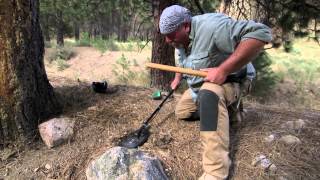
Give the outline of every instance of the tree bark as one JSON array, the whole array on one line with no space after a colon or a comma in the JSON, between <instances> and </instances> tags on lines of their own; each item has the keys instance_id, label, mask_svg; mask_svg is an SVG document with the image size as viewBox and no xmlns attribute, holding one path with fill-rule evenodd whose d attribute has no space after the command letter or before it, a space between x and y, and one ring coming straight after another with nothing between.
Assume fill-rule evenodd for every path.
<instances>
[{"instance_id":1,"label":"tree bark","mask_svg":"<svg viewBox=\"0 0 320 180\"><path fill-rule=\"evenodd\" d=\"M79 41L80 37L80 32L79 28L80 30L78 20L75 20L74 25L74 32L75 40L78 41Z\"/></svg>"},{"instance_id":2,"label":"tree bark","mask_svg":"<svg viewBox=\"0 0 320 180\"><path fill-rule=\"evenodd\" d=\"M45 15L44 20L45 18L44 26L43 30L44 30L45 41L46 41L50 42L51 38L50 39L50 34L49 19L49 15Z\"/></svg>"},{"instance_id":3,"label":"tree bark","mask_svg":"<svg viewBox=\"0 0 320 180\"><path fill-rule=\"evenodd\" d=\"M12 140L17 140L21 138L24 140L31 138L38 134L37 129L38 124L53 115L61 112L61 107L48 80L45 70L43 59L44 44L39 22L39 4L38 0L14 0L10 1L0 1L0 8L2 12L0 15L0 23L2 27L0 30L0 144L3 145Z\"/></svg>"},{"instance_id":4,"label":"tree bark","mask_svg":"<svg viewBox=\"0 0 320 180\"><path fill-rule=\"evenodd\" d=\"M63 16L62 11L57 9L57 23L56 27L57 35L57 45L60 46L64 46L64 38L63 35L64 37L63 25L64 27L63 22L63 18L62 20Z\"/></svg>"},{"instance_id":5,"label":"tree bark","mask_svg":"<svg viewBox=\"0 0 320 180\"><path fill-rule=\"evenodd\" d=\"M174 53L174 48L167 44L163 35L160 34L159 26L158 25L161 13L164 8L171 5L176 3L176 1L174 0L153 0L152 4L153 8L152 7L153 12L154 22L153 34L152 47L152 57L151 61L154 63L158 63L163 64L175 66ZM151 69L151 86L164 90L169 90L171 81L173 80L174 74L169 72L156 70L157 69Z\"/></svg>"}]
</instances>

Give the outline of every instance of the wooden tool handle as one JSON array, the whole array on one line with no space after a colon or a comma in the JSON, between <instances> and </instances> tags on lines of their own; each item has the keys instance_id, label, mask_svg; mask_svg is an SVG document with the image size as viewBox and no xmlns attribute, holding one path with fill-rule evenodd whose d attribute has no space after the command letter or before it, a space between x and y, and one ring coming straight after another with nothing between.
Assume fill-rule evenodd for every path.
<instances>
[{"instance_id":1,"label":"wooden tool handle","mask_svg":"<svg viewBox=\"0 0 320 180\"><path fill-rule=\"evenodd\" d=\"M167 71L179 73L191 75L203 77L205 77L207 76L207 72L203 71L189 69L185 68L177 67L166 65L159 64L153 63L146 63L146 67L162 70Z\"/></svg>"}]
</instances>

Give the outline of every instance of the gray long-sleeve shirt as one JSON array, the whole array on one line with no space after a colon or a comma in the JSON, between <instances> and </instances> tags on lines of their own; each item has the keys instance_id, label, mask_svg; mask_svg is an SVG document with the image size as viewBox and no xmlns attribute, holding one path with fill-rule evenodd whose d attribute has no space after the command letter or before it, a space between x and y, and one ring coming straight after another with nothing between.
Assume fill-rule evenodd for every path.
<instances>
[{"instance_id":1,"label":"gray long-sleeve shirt","mask_svg":"<svg viewBox=\"0 0 320 180\"><path fill-rule=\"evenodd\" d=\"M191 27L191 31L189 35L190 43L186 54L185 49L179 49L179 66L186 68L191 68L197 70L205 68L214 67L218 66L224 61L233 53L240 42L251 38L263 41L267 43L272 40L271 32L270 28L263 24L252 21L237 21L221 13L210 13L192 17ZM192 96L195 100L198 91L203 82L203 78L187 75L183 75L186 77L189 86L193 91Z\"/></svg>"}]
</instances>

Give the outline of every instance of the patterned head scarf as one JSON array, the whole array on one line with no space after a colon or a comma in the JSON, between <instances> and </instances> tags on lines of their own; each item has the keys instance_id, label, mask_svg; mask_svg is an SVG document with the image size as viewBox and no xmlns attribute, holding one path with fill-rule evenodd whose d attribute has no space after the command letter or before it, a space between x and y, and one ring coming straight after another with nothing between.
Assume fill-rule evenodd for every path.
<instances>
[{"instance_id":1,"label":"patterned head scarf","mask_svg":"<svg viewBox=\"0 0 320 180\"><path fill-rule=\"evenodd\" d=\"M182 23L187 22L191 22L191 17L192 19L191 13L188 9L178 5L173 5L164 9L160 17L159 25L160 31L163 34L168 34L175 31Z\"/></svg>"}]
</instances>

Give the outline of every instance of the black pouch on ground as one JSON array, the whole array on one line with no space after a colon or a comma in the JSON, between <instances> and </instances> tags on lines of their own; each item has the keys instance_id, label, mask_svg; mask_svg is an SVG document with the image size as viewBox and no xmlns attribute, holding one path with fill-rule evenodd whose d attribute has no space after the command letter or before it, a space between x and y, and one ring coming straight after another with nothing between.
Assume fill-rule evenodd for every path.
<instances>
[{"instance_id":1,"label":"black pouch on ground","mask_svg":"<svg viewBox=\"0 0 320 180\"><path fill-rule=\"evenodd\" d=\"M106 81L102 81L104 82L92 82L92 87L94 91L94 92L99 93L106 93L107 91L107 89L108 85Z\"/></svg>"}]
</instances>

